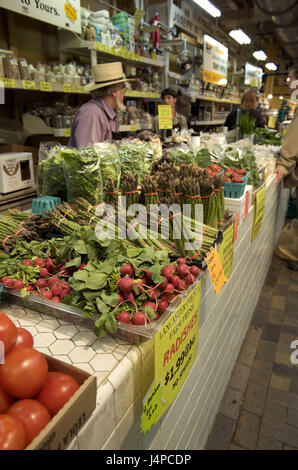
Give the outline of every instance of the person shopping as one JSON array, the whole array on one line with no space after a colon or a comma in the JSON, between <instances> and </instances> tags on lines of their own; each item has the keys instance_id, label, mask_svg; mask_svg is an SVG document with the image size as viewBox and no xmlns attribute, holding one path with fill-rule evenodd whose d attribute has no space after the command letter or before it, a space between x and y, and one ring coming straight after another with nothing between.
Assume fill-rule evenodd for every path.
<instances>
[{"instance_id":1,"label":"person shopping","mask_svg":"<svg viewBox=\"0 0 298 470\"><path fill-rule=\"evenodd\" d=\"M172 110L173 128L171 129L159 129L159 115L155 116L153 120L153 131L159 134L163 141L167 137L171 137L173 129L178 129L176 130L180 131L183 129L188 129L186 117L176 111L176 104L178 95L174 89L168 88L162 91L161 97L164 105L170 105Z\"/></svg>"},{"instance_id":2,"label":"person shopping","mask_svg":"<svg viewBox=\"0 0 298 470\"><path fill-rule=\"evenodd\" d=\"M298 106L296 109L294 118L287 130L286 133L282 139L280 156L275 170L276 176L276 182L277 186L284 179L284 188L296 188L296 215L298 219ZM289 72L290 81L288 82L290 93L293 96L292 101L297 100L298 92L298 68L292 68ZM290 262L288 265L289 269L298 270L298 262Z\"/></svg>"},{"instance_id":3,"label":"person shopping","mask_svg":"<svg viewBox=\"0 0 298 470\"><path fill-rule=\"evenodd\" d=\"M255 118L255 128L264 128L265 124L264 119L261 113L257 108L258 102L257 97L257 93L255 89L249 89L242 97L241 104L240 108L236 108L230 112L226 119L224 126L228 128L229 131L234 129L240 121L241 115L245 113L248 113L250 117Z\"/></svg>"},{"instance_id":4,"label":"person shopping","mask_svg":"<svg viewBox=\"0 0 298 470\"><path fill-rule=\"evenodd\" d=\"M76 114L72 124L71 133L68 145L70 147L80 148L100 142L115 140L120 139L117 110L124 111L125 107L123 104L125 89L125 82L132 81L135 79L127 79L123 78L123 71L121 62L108 63L95 65L92 70L93 72L94 82L84 88L92 95L92 99L83 105Z\"/></svg>"}]
</instances>

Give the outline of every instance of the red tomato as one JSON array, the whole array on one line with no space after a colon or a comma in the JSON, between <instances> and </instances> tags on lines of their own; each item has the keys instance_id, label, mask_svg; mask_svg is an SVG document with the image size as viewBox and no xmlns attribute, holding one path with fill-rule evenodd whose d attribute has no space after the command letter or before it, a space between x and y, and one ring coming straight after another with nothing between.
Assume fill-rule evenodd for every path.
<instances>
[{"instance_id":1,"label":"red tomato","mask_svg":"<svg viewBox=\"0 0 298 470\"><path fill-rule=\"evenodd\" d=\"M33 337L29 331L27 329L23 328L17 328L17 335L16 342L14 348L14 350L18 348L32 348L33 346Z\"/></svg>"},{"instance_id":2,"label":"red tomato","mask_svg":"<svg viewBox=\"0 0 298 470\"><path fill-rule=\"evenodd\" d=\"M30 398L39 393L46 380L48 369L47 361L41 353L34 349L28 348L22 348L11 351L5 358L5 363L0 366L0 383L5 390L10 394L18 398Z\"/></svg>"},{"instance_id":3,"label":"red tomato","mask_svg":"<svg viewBox=\"0 0 298 470\"><path fill-rule=\"evenodd\" d=\"M12 416L5 414L0 414L0 450L23 450L26 445L26 435L25 430L22 424L16 419Z\"/></svg>"},{"instance_id":4,"label":"red tomato","mask_svg":"<svg viewBox=\"0 0 298 470\"><path fill-rule=\"evenodd\" d=\"M15 344L17 335L17 329L15 325L14 324L4 312L0 312L0 342L1 340L4 344L5 350L5 355L9 353L11 351Z\"/></svg>"},{"instance_id":5,"label":"red tomato","mask_svg":"<svg viewBox=\"0 0 298 470\"><path fill-rule=\"evenodd\" d=\"M8 414L18 420L23 426L25 430L26 436L26 446L30 444L31 442L40 432L48 423L52 419L47 409L40 403L36 400L32 399L17 400L9 409L7 413Z\"/></svg>"},{"instance_id":6,"label":"red tomato","mask_svg":"<svg viewBox=\"0 0 298 470\"><path fill-rule=\"evenodd\" d=\"M0 414L5 413L14 401L15 399L5 391L3 387L2 388L0 384Z\"/></svg>"},{"instance_id":7,"label":"red tomato","mask_svg":"<svg viewBox=\"0 0 298 470\"><path fill-rule=\"evenodd\" d=\"M42 389L36 399L45 406L48 410L51 416L55 415L64 405L80 386L78 382L70 375L58 372L49 372L45 383Z\"/></svg>"}]
</instances>

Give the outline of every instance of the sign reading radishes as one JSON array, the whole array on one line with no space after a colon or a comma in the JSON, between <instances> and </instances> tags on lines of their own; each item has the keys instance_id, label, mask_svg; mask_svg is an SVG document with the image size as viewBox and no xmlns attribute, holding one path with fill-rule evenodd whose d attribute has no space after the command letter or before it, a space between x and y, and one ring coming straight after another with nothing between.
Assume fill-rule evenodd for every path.
<instances>
[{"instance_id":1,"label":"sign reading radishes","mask_svg":"<svg viewBox=\"0 0 298 470\"><path fill-rule=\"evenodd\" d=\"M81 33L81 23L80 4L80 0L55 0L55 3L51 0L0 0L0 6L7 9L39 20L74 32Z\"/></svg>"}]
</instances>

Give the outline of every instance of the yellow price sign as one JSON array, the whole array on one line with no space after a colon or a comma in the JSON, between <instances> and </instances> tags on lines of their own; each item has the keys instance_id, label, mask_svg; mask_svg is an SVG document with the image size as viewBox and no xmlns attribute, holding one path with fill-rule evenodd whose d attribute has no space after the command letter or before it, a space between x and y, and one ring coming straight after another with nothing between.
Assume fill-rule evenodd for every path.
<instances>
[{"instance_id":1,"label":"yellow price sign","mask_svg":"<svg viewBox=\"0 0 298 470\"><path fill-rule=\"evenodd\" d=\"M36 90L36 85L35 81L25 80L23 80L22 83L23 89L32 90Z\"/></svg>"},{"instance_id":2,"label":"yellow price sign","mask_svg":"<svg viewBox=\"0 0 298 470\"><path fill-rule=\"evenodd\" d=\"M136 125L130 125L130 130L131 132L135 132L137 129Z\"/></svg>"},{"instance_id":3,"label":"yellow price sign","mask_svg":"<svg viewBox=\"0 0 298 470\"><path fill-rule=\"evenodd\" d=\"M73 8L70 4L66 3L64 5L64 10L66 15L72 22L76 22L77 20L77 14L75 8Z\"/></svg>"},{"instance_id":4,"label":"yellow price sign","mask_svg":"<svg viewBox=\"0 0 298 470\"><path fill-rule=\"evenodd\" d=\"M72 88L70 84L64 84L63 87L64 93L70 93L72 92Z\"/></svg>"},{"instance_id":5,"label":"yellow price sign","mask_svg":"<svg viewBox=\"0 0 298 470\"><path fill-rule=\"evenodd\" d=\"M84 88L81 86L73 86L72 89L73 93L82 93L84 92Z\"/></svg>"},{"instance_id":6,"label":"yellow price sign","mask_svg":"<svg viewBox=\"0 0 298 470\"><path fill-rule=\"evenodd\" d=\"M201 279L193 287L190 292L156 334L154 340L155 385L150 390L143 409L142 422L141 428L143 433L147 432L150 428L152 424L156 423L163 415L176 397L184 383L194 363L198 348L200 310L201 298Z\"/></svg>"},{"instance_id":7,"label":"yellow price sign","mask_svg":"<svg viewBox=\"0 0 298 470\"><path fill-rule=\"evenodd\" d=\"M51 82L49 82L41 81L40 84L40 90L46 92L51 92L53 91L53 87Z\"/></svg>"},{"instance_id":8,"label":"yellow price sign","mask_svg":"<svg viewBox=\"0 0 298 470\"><path fill-rule=\"evenodd\" d=\"M259 233L261 229L264 212L265 205L266 199L266 186L265 184L257 191L256 195L254 209L254 219L252 232L252 236L251 240L253 241Z\"/></svg>"},{"instance_id":9,"label":"yellow price sign","mask_svg":"<svg viewBox=\"0 0 298 470\"><path fill-rule=\"evenodd\" d=\"M4 78L3 80L2 78L0 82L3 82L5 88L15 88L16 84L15 86L15 80L13 79L8 78Z\"/></svg>"},{"instance_id":10,"label":"yellow price sign","mask_svg":"<svg viewBox=\"0 0 298 470\"><path fill-rule=\"evenodd\" d=\"M268 127L271 128L275 129L277 120L277 118L272 116L269 119L268 123Z\"/></svg>"},{"instance_id":11,"label":"yellow price sign","mask_svg":"<svg viewBox=\"0 0 298 470\"><path fill-rule=\"evenodd\" d=\"M172 129L173 127L172 109L170 105L158 105L159 128L160 129Z\"/></svg>"},{"instance_id":12,"label":"yellow price sign","mask_svg":"<svg viewBox=\"0 0 298 470\"><path fill-rule=\"evenodd\" d=\"M224 269L224 273L227 278L229 278L231 274L233 265L234 253L234 222L223 232L223 240L220 246L219 253L220 258Z\"/></svg>"},{"instance_id":13,"label":"yellow price sign","mask_svg":"<svg viewBox=\"0 0 298 470\"><path fill-rule=\"evenodd\" d=\"M214 289L217 295L219 295L225 283L229 281L225 275L224 268L217 249L217 243L206 256L206 261Z\"/></svg>"},{"instance_id":14,"label":"yellow price sign","mask_svg":"<svg viewBox=\"0 0 298 470\"><path fill-rule=\"evenodd\" d=\"M65 130L64 128L64 137L70 137L71 133L71 129L70 128L66 128Z\"/></svg>"}]
</instances>

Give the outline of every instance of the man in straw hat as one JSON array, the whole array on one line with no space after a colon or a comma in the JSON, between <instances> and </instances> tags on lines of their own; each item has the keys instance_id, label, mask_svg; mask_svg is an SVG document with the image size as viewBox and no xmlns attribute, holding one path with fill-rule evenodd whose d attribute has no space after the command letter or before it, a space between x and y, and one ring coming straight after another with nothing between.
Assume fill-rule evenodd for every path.
<instances>
[{"instance_id":1,"label":"man in straw hat","mask_svg":"<svg viewBox=\"0 0 298 470\"><path fill-rule=\"evenodd\" d=\"M84 90L89 91L93 98L81 107L75 116L71 130L71 134L68 145L71 147L80 148L96 143L120 138L119 137L119 126L117 112L119 110L125 110L123 103L125 88L125 82L130 80L123 78L122 62L114 62L112 63L106 63L93 66L93 74L94 82L86 86Z\"/></svg>"}]
</instances>

